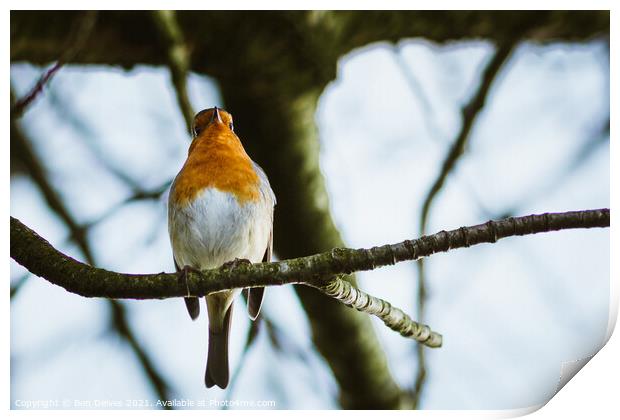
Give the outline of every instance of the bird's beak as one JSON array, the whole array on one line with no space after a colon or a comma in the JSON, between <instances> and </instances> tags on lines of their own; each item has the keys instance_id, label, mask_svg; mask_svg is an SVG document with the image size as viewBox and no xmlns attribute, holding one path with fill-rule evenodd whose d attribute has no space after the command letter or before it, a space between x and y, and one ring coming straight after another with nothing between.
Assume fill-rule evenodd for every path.
<instances>
[{"instance_id":1,"label":"bird's beak","mask_svg":"<svg viewBox=\"0 0 620 420\"><path fill-rule=\"evenodd\" d=\"M220 115L218 107L214 107L214 111L210 122L211 123L215 122L216 120L221 123L223 122Z\"/></svg>"}]
</instances>

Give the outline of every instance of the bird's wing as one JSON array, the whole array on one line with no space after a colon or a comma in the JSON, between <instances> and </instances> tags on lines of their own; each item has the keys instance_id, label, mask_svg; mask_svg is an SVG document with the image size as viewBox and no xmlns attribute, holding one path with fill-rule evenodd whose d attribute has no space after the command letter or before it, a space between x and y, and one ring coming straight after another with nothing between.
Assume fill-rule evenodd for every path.
<instances>
[{"instance_id":1,"label":"bird's wing","mask_svg":"<svg viewBox=\"0 0 620 420\"><path fill-rule=\"evenodd\" d=\"M274 193L271 187L267 177L264 171L257 163L252 161L255 170L261 182L261 192L265 193L272 207L276 205L277 201Z\"/></svg>"},{"instance_id":2,"label":"bird's wing","mask_svg":"<svg viewBox=\"0 0 620 420\"><path fill-rule=\"evenodd\" d=\"M271 228L267 245L262 262L270 262L272 257L273 243L273 208L276 203L276 198L274 193L270 186L268 179L265 173L259 165L253 162L254 167L261 181L261 191L271 211ZM259 315L264 296L265 291L264 287L248 288L247 300L248 304L248 313L251 319L255 320Z\"/></svg>"},{"instance_id":3,"label":"bird's wing","mask_svg":"<svg viewBox=\"0 0 620 420\"><path fill-rule=\"evenodd\" d=\"M256 320L260 312L264 296L265 291L264 287L258 287L254 288L248 288L248 295L247 299L248 303L248 312L249 316L252 320ZM270 234L268 245L263 258L263 262L270 262L272 254L272 242L273 244L272 231Z\"/></svg>"}]
</instances>

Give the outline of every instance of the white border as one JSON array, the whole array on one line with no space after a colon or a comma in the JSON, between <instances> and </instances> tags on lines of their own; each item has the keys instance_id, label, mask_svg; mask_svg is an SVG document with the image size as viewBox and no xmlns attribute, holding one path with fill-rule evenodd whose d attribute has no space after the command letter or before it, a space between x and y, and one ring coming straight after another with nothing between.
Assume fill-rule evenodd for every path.
<instances>
[{"instance_id":1,"label":"white border","mask_svg":"<svg viewBox=\"0 0 620 420\"><path fill-rule=\"evenodd\" d=\"M132 9L162 9L171 8L182 9L211 8L217 10L243 9L258 10L258 6L269 9L327 9L332 10L389 8L393 10L417 8L421 10L428 9L462 9L466 5L468 9L590 9L613 9L611 1L595 0L585 2L553 0L544 2L531 0L494 2L470 1L465 3L458 1L415 2L400 0L380 2L366 0L352 1L270 1L230 0L226 2L202 2L179 0L173 2L160 0L125 2L115 0L103 1L97 0L86 3L82 1L54 1L52 5L64 9L81 9L85 7L103 10L122 9L128 6ZM618 356L620 352L620 340L616 333L601 351L542 409L529 415L533 418L561 418L566 419L587 417L592 418L609 418L611 413L619 413L616 401L620 375ZM390 412L390 416L416 416L450 418L504 418L528 414L532 409L505 411L460 411ZM608 334L612 331L617 319L619 283L618 260L612 257L620 255L617 232L612 214L611 254L612 258L611 275L611 305ZM108 418L111 413L107 411L68 411L16 411L10 411L9 416L26 417L67 418L88 416ZM616 28L619 21L612 10L611 57L611 108L612 112L611 133L616 133L616 94L618 86L613 75L617 74ZM202 418L206 416L231 416L266 415L273 419L292 415L285 411L239 412L175 412L174 416L189 416ZM2 348L4 380L1 388L6 410L10 405L9 344L7 340ZM11 1L4 2L11 9L50 9L50 1L35 0ZM5 152L0 155L5 175L2 185L2 197L9 197L9 168L8 135L4 139ZM2 15L4 35L8 40L4 45L5 72L9 72L9 10ZM2 89L4 94L3 108L4 132L8 133L9 121L9 90L6 82L9 78L7 73ZM618 180L618 147L611 140L611 180ZM336 411L318 412L308 411L308 416L358 416L359 413ZM137 418L150 418L169 414L164 412L142 411L131 411L131 416ZM9 304L2 314L2 323L5 334L9 333ZM612 182L611 201L613 209L617 208L618 194L614 189L616 182ZM9 263L5 258L5 289L8 295ZM3 223L2 228L3 237L8 239L8 223ZM4 221L8 215L8 202L3 200ZM5 255L9 253L6 239L3 243Z\"/></svg>"}]
</instances>

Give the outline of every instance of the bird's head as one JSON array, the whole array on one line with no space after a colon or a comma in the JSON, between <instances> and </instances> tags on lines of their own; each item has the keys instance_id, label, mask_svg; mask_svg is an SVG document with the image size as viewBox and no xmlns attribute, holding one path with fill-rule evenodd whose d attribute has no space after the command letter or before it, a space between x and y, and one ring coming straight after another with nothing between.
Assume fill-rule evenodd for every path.
<instances>
[{"instance_id":1,"label":"bird's head","mask_svg":"<svg viewBox=\"0 0 620 420\"><path fill-rule=\"evenodd\" d=\"M201 111L195 115L192 125L192 134L194 139L212 130L219 132L228 130L233 131L233 119L231 115L224 110L217 107L209 108Z\"/></svg>"}]
</instances>

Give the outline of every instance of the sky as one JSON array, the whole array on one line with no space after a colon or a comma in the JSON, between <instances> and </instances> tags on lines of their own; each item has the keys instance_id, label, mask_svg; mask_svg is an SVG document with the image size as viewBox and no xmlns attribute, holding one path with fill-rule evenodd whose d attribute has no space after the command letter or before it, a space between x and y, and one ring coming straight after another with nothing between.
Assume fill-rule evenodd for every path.
<instances>
[{"instance_id":1,"label":"sky","mask_svg":"<svg viewBox=\"0 0 620 420\"><path fill-rule=\"evenodd\" d=\"M562 363L590 356L598 350L606 338L609 303L609 230L595 228L505 239L497 243L432 256L426 261L428 296L425 321L444 336L443 348L426 350L428 379L420 407L431 409L489 409L522 408L546 402L557 390ZM340 58L337 78L323 91L316 114L321 144L321 168L324 173L334 219L348 247L367 247L417 238L421 205L461 124L460 112L478 86L480 72L494 48L486 42L465 42L439 46L420 40L407 40L395 45L377 43ZM472 130L465 154L435 200L428 223L428 233L481 223L508 213L516 215L609 207L609 136L603 132L609 113L609 66L606 46L598 41L582 44L520 45L500 73ZM113 173L120 170L148 189L174 178L187 155L188 137L165 69L139 66L129 71L114 68L70 66L62 69L20 122L50 172L51 179L80 223L106 216L89 234L98 266L125 272L174 271L166 224L165 199L128 204L112 212L132 191ZM11 399L14 409L16 400L157 400L124 342L109 334L107 305L101 300L78 297L39 278L30 277L11 302ZM291 286L269 288L263 309L286 334L285 350L274 350L263 330L248 354L232 392L203 388L207 328L205 317L191 323L180 300L127 301L130 324L172 387L176 398L203 399L274 400L277 408L337 408L337 387L324 360L313 350L308 323ZM11 178L11 213L63 251L81 259L61 222L49 211L35 185L25 177ZM361 288L415 315L416 308L416 264L403 263L358 275ZM388 359L391 372L401 387L412 386L416 371L415 345L373 319L373 325ZM223 104L214 79L191 74L188 91L195 110ZM230 355L232 373L238 366L249 322L243 310L234 311ZM25 94L44 69L25 64L11 65L11 82L17 95ZM12 282L24 276L25 270L11 261Z\"/></svg>"}]
</instances>

